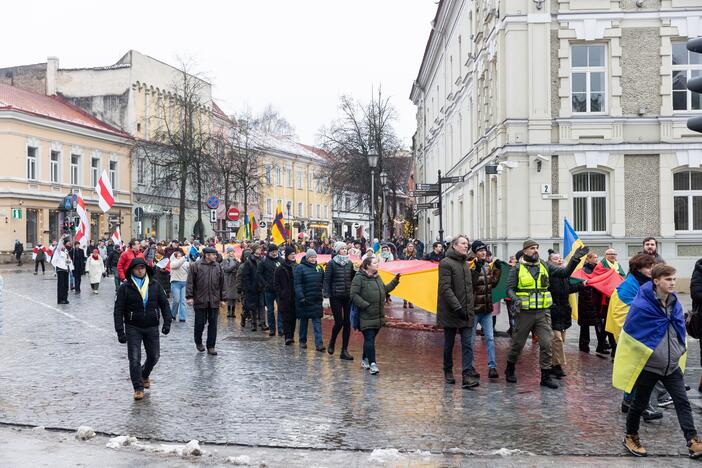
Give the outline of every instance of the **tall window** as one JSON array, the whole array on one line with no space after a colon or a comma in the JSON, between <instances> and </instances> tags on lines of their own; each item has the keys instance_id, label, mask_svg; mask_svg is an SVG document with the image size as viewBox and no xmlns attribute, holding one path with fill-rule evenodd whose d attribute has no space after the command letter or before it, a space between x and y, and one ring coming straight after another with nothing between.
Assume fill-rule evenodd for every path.
<instances>
[{"instance_id":1,"label":"tall window","mask_svg":"<svg viewBox=\"0 0 702 468\"><path fill-rule=\"evenodd\" d=\"M317 219L321 219L321 206L322 205L318 204L316 206L316 215Z\"/></svg>"},{"instance_id":2,"label":"tall window","mask_svg":"<svg viewBox=\"0 0 702 468\"><path fill-rule=\"evenodd\" d=\"M143 158L138 158L137 163L137 181L140 185L145 183L145 159Z\"/></svg>"},{"instance_id":3,"label":"tall window","mask_svg":"<svg viewBox=\"0 0 702 468\"><path fill-rule=\"evenodd\" d=\"M290 201L286 202L287 212L286 216L291 217L293 216L292 207L292 202Z\"/></svg>"},{"instance_id":4,"label":"tall window","mask_svg":"<svg viewBox=\"0 0 702 468\"><path fill-rule=\"evenodd\" d=\"M573 175L573 200L574 222L574 230L582 232L607 232L607 179L605 174L594 172L584 172Z\"/></svg>"},{"instance_id":5,"label":"tall window","mask_svg":"<svg viewBox=\"0 0 702 468\"><path fill-rule=\"evenodd\" d=\"M60 156L60 152L56 151L51 151L50 156L50 175L52 183L59 183L59 172Z\"/></svg>"},{"instance_id":6,"label":"tall window","mask_svg":"<svg viewBox=\"0 0 702 468\"><path fill-rule=\"evenodd\" d=\"M673 71L672 77L673 109L682 111L691 110L702 110L702 105L699 94L691 92L687 89L687 81L702 75L702 55L687 51L686 43L673 43L672 67Z\"/></svg>"},{"instance_id":7,"label":"tall window","mask_svg":"<svg viewBox=\"0 0 702 468\"><path fill-rule=\"evenodd\" d=\"M100 159L95 157L94 157L92 158L91 159L91 186L94 187L97 185L99 174L98 175Z\"/></svg>"},{"instance_id":8,"label":"tall window","mask_svg":"<svg viewBox=\"0 0 702 468\"><path fill-rule=\"evenodd\" d=\"M323 205L323 218L326 219L327 219L328 209L328 205Z\"/></svg>"},{"instance_id":9,"label":"tall window","mask_svg":"<svg viewBox=\"0 0 702 468\"><path fill-rule=\"evenodd\" d=\"M283 184L283 182L281 170L280 166L276 166L275 170L276 178L276 182L278 186L282 186Z\"/></svg>"},{"instance_id":10,"label":"tall window","mask_svg":"<svg viewBox=\"0 0 702 468\"><path fill-rule=\"evenodd\" d=\"M37 155L38 149L35 147L27 147L27 178L30 180L37 180Z\"/></svg>"},{"instance_id":11,"label":"tall window","mask_svg":"<svg viewBox=\"0 0 702 468\"><path fill-rule=\"evenodd\" d=\"M115 161L110 161L109 164L109 174L110 183L113 189L113 190L117 188L116 181L117 183L117 162Z\"/></svg>"},{"instance_id":12,"label":"tall window","mask_svg":"<svg viewBox=\"0 0 702 468\"><path fill-rule=\"evenodd\" d=\"M269 197L267 200L266 198L266 213L267 215L271 215L273 214L272 209L272 201Z\"/></svg>"},{"instance_id":13,"label":"tall window","mask_svg":"<svg viewBox=\"0 0 702 468\"><path fill-rule=\"evenodd\" d=\"M702 231L702 172L692 171L686 171L673 174L674 216L675 231Z\"/></svg>"},{"instance_id":14,"label":"tall window","mask_svg":"<svg viewBox=\"0 0 702 468\"><path fill-rule=\"evenodd\" d=\"M311 170L308 177L308 190L310 191L314 190L313 189L314 174Z\"/></svg>"},{"instance_id":15,"label":"tall window","mask_svg":"<svg viewBox=\"0 0 702 468\"><path fill-rule=\"evenodd\" d=\"M265 176L266 182L268 185L272 185L272 167L268 165L265 169Z\"/></svg>"},{"instance_id":16,"label":"tall window","mask_svg":"<svg viewBox=\"0 0 702 468\"><path fill-rule=\"evenodd\" d=\"M304 215L304 205L301 201L300 203L299 201L297 209L298 217L303 217Z\"/></svg>"},{"instance_id":17,"label":"tall window","mask_svg":"<svg viewBox=\"0 0 702 468\"><path fill-rule=\"evenodd\" d=\"M79 173L80 155L73 154L71 155L70 174L70 181L71 185L79 185Z\"/></svg>"},{"instance_id":18,"label":"tall window","mask_svg":"<svg viewBox=\"0 0 702 468\"><path fill-rule=\"evenodd\" d=\"M321 180L320 178L316 178L315 183L315 188L318 193L321 192Z\"/></svg>"},{"instance_id":19,"label":"tall window","mask_svg":"<svg viewBox=\"0 0 702 468\"><path fill-rule=\"evenodd\" d=\"M286 170L287 187L292 188L293 186L293 173L292 169L288 168Z\"/></svg>"},{"instance_id":20,"label":"tall window","mask_svg":"<svg viewBox=\"0 0 702 468\"><path fill-rule=\"evenodd\" d=\"M571 92L572 112L577 113L604 113L606 108L606 79L607 75L606 62L606 48L604 44L593 44L591 45L573 45L571 51Z\"/></svg>"},{"instance_id":21,"label":"tall window","mask_svg":"<svg viewBox=\"0 0 702 468\"><path fill-rule=\"evenodd\" d=\"M297 171L297 189L298 189L302 190L304 187L304 175L303 171Z\"/></svg>"},{"instance_id":22,"label":"tall window","mask_svg":"<svg viewBox=\"0 0 702 468\"><path fill-rule=\"evenodd\" d=\"M351 197L347 195L344 198L344 207L345 211L350 211L351 207Z\"/></svg>"},{"instance_id":23,"label":"tall window","mask_svg":"<svg viewBox=\"0 0 702 468\"><path fill-rule=\"evenodd\" d=\"M308 217L311 218L313 217L313 204L310 203L309 206Z\"/></svg>"}]
</instances>

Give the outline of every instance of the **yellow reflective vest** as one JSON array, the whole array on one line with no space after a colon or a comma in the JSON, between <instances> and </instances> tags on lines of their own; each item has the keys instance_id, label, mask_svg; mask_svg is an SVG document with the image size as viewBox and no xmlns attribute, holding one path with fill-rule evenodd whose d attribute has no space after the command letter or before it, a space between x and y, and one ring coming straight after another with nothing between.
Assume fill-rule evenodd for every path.
<instances>
[{"instance_id":1,"label":"yellow reflective vest","mask_svg":"<svg viewBox=\"0 0 702 468\"><path fill-rule=\"evenodd\" d=\"M544 263L539 261L539 275L536 281L526 266L520 263L518 267L518 283L514 294L521 300L521 309L526 310L549 309L552 305L552 296L548 289L549 285L549 273Z\"/></svg>"}]
</instances>

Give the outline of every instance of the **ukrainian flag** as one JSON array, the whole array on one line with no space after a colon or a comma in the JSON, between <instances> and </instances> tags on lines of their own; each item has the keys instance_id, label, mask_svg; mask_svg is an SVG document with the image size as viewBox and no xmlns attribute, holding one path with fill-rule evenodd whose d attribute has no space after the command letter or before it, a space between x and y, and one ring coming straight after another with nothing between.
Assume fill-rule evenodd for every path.
<instances>
[{"instance_id":1,"label":"ukrainian flag","mask_svg":"<svg viewBox=\"0 0 702 468\"><path fill-rule=\"evenodd\" d=\"M565 256L564 260L566 264L577 249L585 246L572 226L566 218L564 218L564 246L563 253ZM576 294L569 294L569 303L571 307L572 316L573 320L578 321L578 315L577 298ZM583 259L577 269L581 269L585 258Z\"/></svg>"},{"instance_id":2,"label":"ukrainian flag","mask_svg":"<svg viewBox=\"0 0 702 468\"><path fill-rule=\"evenodd\" d=\"M617 287L610 298L607 315L605 330L613 335L616 341L618 342L627 315L630 307L640 287L638 280L630 273L621 285Z\"/></svg>"},{"instance_id":3,"label":"ukrainian flag","mask_svg":"<svg viewBox=\"0 0 702 468\"><path fill-rule=\"evenodd\" d=\"M627 315L619 339L614 362L612 380L614 387L627 393L631 392L640 374L655 349L663 338L668 327L672 323L678 339L685 344L685 326L682 307L675 296L674 310L671 318L662 312L654 292L652 282L646 282L639 290L631 305L631 312ZM686 359L686 352L681 357L678 365L684 373Z\"/></svg>"}]
</instances>

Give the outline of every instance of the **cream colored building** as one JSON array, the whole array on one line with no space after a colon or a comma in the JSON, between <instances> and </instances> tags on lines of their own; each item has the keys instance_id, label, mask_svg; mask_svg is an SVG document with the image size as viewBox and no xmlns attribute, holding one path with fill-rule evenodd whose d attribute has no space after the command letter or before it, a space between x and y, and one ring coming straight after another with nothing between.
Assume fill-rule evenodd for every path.
<instances>
[{"instance_id":1,"label":"cream colored building","mask_svg":"<svg viewBox=\"0 0 702 468\"><path fill-rule=\"evenodd\" d=\"M414 138L417 182L436 182L437 171L464 179L460 183L444 186L443 207L445 236L467 233L472 239L483 239L501 259L513 254L528 236L540 241L543 253L550 247L562 248L563 218L567 217L581 237L600 254L610 245L620 250L622 260L641 249L642 238L651 235L659 239L659 253L687 276L702 251L702 137L686 129L686 119L701 112L701 101L685 89L685 79L702 74L702 59L686 52L687 39L702 35L702 3L697 0L478 0L441 0L410 97L417 106L417 131ZM419 236L429 242L438 236L438 217L426 210L419 215Z\"/></svg>"},{"instance_id":2,"label":"cream colored building","mask_svg":"<svg viewBox=\"0 0 702 468\"><path fill-rule=\"evenodd\" d=\"M91 223L91 239L109 238L118 225L123 233L131 230L131 168L129 155L133 142L129 135L91 116L61 98L46 96L0 83L0 153L3 159L0 177L0 250L13 250L15 239L19 239L27 249L40 242L46 244L63 236L63 221L71 221L67 214L59 211L59 204L65 196L80 191L86 203ZM104 169L112 181L115 198L113 206L106 215L99 209L94 188Z\"/></svg>"}]
</instances>

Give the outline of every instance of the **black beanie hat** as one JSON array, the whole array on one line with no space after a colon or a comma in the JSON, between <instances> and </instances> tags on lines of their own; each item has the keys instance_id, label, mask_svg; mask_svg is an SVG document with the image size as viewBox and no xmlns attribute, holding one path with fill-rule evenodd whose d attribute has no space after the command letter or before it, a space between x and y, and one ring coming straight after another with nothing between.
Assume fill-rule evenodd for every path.
<instances>
[{"instance_id":1,"label":"black beanie hat","mask_svg":"<svg viewBox=\"0 0 702 468\"><path fill-rule=\"evenodd\" d=\"M287 261L288 256L291 254L292 254L296 253L295 249L291 246L286 246L284 253L284 257Z\"/></svg>"},{"instance_id":2,"label":"black beanie hat","mask_svg":"<svg viewBox=\"0 0 702 468\"><path fill-rule=\"evenodd\" d=\"M267 250L269 253L278 250L278 246L276 244L272 243L268 245L268 249Z\"/></svg>"},{"instance_id":3,"label":"black beanie hat","mask_svg":"<svg viewBox=\"0 0 702 468\"><path fill-rule=\"evenodd\" d=\"M471 245L471 250L475 253L476 253L480 250L487 250L487 245L483 242L479 240L475 240Z\"/></svg>"}]
</instances>

